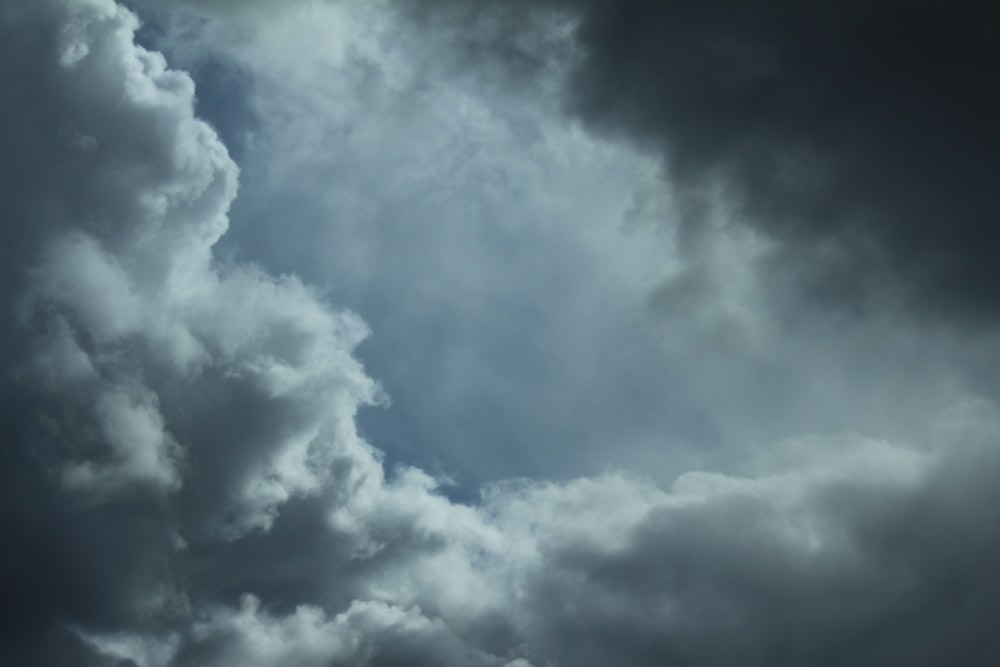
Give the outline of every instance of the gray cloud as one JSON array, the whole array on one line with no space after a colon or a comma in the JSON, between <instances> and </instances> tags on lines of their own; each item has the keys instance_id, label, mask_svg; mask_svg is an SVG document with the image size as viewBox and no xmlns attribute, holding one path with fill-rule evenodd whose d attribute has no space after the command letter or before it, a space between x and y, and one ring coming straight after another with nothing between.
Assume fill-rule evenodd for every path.
<instances>
[{"instance_id":1,"label":"gray cloud","mask_svg":"<svg viewBox=\"0 0 1000 667\"><path fill-rule=\"evenodd\" d=\"M368 330L356 316L336 310L302 280L215 258L239 174L214 131L195 117L192 80L134 42L135 18L109 0L8 3L0 12L0 78L24 92L0 101L4 146L0 192L4 374L0 387L5 443L0 453L0 657L9 665L123 665L193 667L229 664L468 665L740 664L981 664L1000 653L989 623L998 614L997 568L1000 537L991 520L998 469L996 405L964 401L921 416L919 441L890 443L854 436L802 439L760 452L742 474L690 473L668 489L624 473L561 482L514 481L490 485L473 505L456 503L442 495L439 481L416 468L383 469L380 454L357 434L357 411L380 397L353 353Z\"/></svg>"},{"instance_id":2,"label":"gray cloud","mask_svg":"<svg viewBox=\"0 0 1000 667\"><path fill-rule=\"evenodd\" d=\"M842 442L836 458L809 463L804 469L785 464L780 473L750 480L696 474L680 478L670 495L646 488L644 493L621 481L588 482L527 496L533 519L545 524L547 511L556 506L559 525L539 532L545 567L529 578L531 627L566 663L601 664L626 658L632 664L661 664L666 660L693 665L754 664L897 664L901 661L928 665L951 659L970 664L994 658L998 648L984 622L996 600L990 565L977 554L997 549L996 535L982 531L972 498L988 490L990 472L980 476L973 469L989 470L996 464L991 442L947 454L948 462L879 444ZM955 505L954 485L962 485L970 495ZM599 538L589 529L594 523L603 526Z\"/></svg>"},{"instance_id":3,"label":"gray cloud","mask_svg":"<svg viewBox=\"0 0 1000 667\"><path fill-rule=\"evenodd\" d=\"M455 474L464 498L477 481L522 474L562 478L617 467L644 470L664 481L693 464L732 465L748 442L766 442L798 432L860 432L893 439L919 435L919 419L996 363L987 332L959 327L950 319L908 321L889 297L895 283L875 280L865 303L881 305L860 319L825 300L803 303L807 273L829 265L759 232L724 184L671 183L655 174L656 160L582 133L578 121L559 113L562 78L574 61L565 17L547 13L536 27L564 44L528 77L516 67L504 73L484 44L473 59L455 48L487 31L515 23L524 6L457 8L440 20L432 5L408 6L404 21L364 2L289 8L248 40L228 34L228 23L210 22L173 31L158 41L198 77L199 62L227 62L244 83L233 98L203 106L223 131L253 136L241 160L244 188L234 204L234 226L220 244L276 272L297 272L364 316L376 333L359 352L396 401L391 412L362 411L360 425L389 456ZM245 106L256 114L252 128L226 118ZM820 244L833 260L850 259L833 244ZM656 158L660 142L645 142Z\"/></svg>"},{"instance_id":4,"label":"gray cloud","mask_svg":"<svg viewBox=\"0 0 1000 667\"><path fill-rule=\"evenodd\" d=\"M453 505L418 485L382 489L357 506L354 516L366 525L383 525L397 516L407 528L384 534L383 557L353 572L356 598L333 617L316 606L301 606L282 613L268 612L257 599L247 598L233 608L205 608L177 657L177 664L215 664L214 660L300 660L303 665L341 659L344 664L425 664L502 664L513 651L534 663L600 665L616 659L649 666L668 660L690 665L759 664L937 664L951 658L967 665L990 661L999 650L988 622L996 612L995 559L1000 542L996 531L986 528L998 461L995 452L996 424L978 423L974 411L955 421L941 450L921 451L863 439L791 443L780 457L773 450L755 477L734 477L700 472L682 476L669 491L623 475L583 479L564 484L519 483L493 486L476 509ZM332 560L311 574L319 581L337 574Z\"/></svg>"},{"instance_id":5,"label":"gray cloud","mask_svg":"<svg viewBox=\"0 0 1000 667\"><path fill-rule=\"evenodd\" d=\"M526 25L541 7L576 14L576 64L566 88L566 105L597 130L630 138L636 145L664 154L667 174L688 198L691 225L698 225L707 183L722 181L747 222L777 243L769 270L778 290L849 311L867 311L901 299L914 311L935 319L940 313L990 319L998 282L991 250L996 241L991 220L996 207L997 135L993 121L1000 102L986 75L998 65L992 34L997 14L983 3L964 3L944 9L934 3L883 1L850 8L838 3L746 3L600 2L549 2L503 5ZM475 31L476 21L466 20L459 41L478 53L496 41L494 31ZM421 3L425 14L455 18L462 3ZM530 53L541 59L554 54L543 47ZM493 53L502 63L505 51L497 48Z\"/></svg>"},{"instance_id":6,"label":"gray cloud","mask_svg":"<svg viewBox=\"0 0 1000 667\"><path fill-rule=\"evenodd\" d=\"M32 643L63 621L101 627L174 615L185 602L170 561L188 540L224 540L270 524L278 506L292 496L315 493L334 472L346 483L379 468L371 451L356 435L352 419L359 405L375 399L377 389L350 354L366 330L354 316L332 312L296 279L273 279L252 268L213 265L211 248L227 226L226 212L236 188L237 170L213 131L192 114L193 84L186 75L166 69L163 57L133 45L134 17L110 2L16 4L4 10L4 81L17 82L24 94L4 100L5 157L3 187L5 347L5 430L10 435L3 475L9 515L5 523L3 616L14 640Z\"/></svg>"},{"instance_id":7,"label":"gray cloud","mask_svg":"<svg viewBox=\"0 0 1000 667\"><path fill-rule=\"evenodd\" d=\"M615 227L634 183L651 166L627 151L591 140L551 115L544 99L528 98L517 108L508 96L473 86L460 76L434 73L443 53L369 7L354 4L337 11L291 11L250 45L214 38L216 27L173 49L189 57L196 72L199 50L209 59L230 60L251 80L240 101L257 113L252 144L241 162L243 189L233 208L234 225L220 245L278 272L294 271L312 283L328 285L331 294L364 317L376 333L358 351L395 401L391 412L362 411L360 425L392 459L418 463L456 475L468 492L469 482L519 474L581 474L604 465L600 449L610 438L647 443L668 417L653 400L634 399L667 393L669 383L652 360L659 360L658 339L641 325L644 291L632 288L646 270L661 268L641 239L621 235ZM560 451L562 442L573 442L580 456L574 468ZM633 263L619 267L605 260L613 252L635 255ZM677 420L693 421L683 397L678 397ZM285 38L294 33L296 43L324 43L301 52ZM564 195L578 189L577 208Z\"/></svg>"}]
</instances>

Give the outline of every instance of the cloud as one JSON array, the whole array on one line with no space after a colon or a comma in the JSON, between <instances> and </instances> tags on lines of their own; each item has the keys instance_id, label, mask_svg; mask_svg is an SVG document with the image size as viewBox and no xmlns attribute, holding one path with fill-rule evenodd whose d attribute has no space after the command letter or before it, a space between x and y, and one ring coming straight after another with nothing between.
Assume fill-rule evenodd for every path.
<instances>
[{"instance_id":1,"label":"cloud","mask_svg":"<svg viewBox=\"0 0 1000 667\"><path fill-rule=\"evenodd\" d=\"M227 23L209 21L152 39L193 72L201 90L218 85L214 75L199 77L199 62L223 62L244 81L232 97L201 107L225 133L252 136L240 158L242 189L234 204L233 227L219 245L274 272L294 272L310 283L328 285L336 300L362 315L376 333L358 352L395 401L392 411L361 411L359 426L394 462L403 461L452 475L459 483L447 493L470 499L477 483L519 474L561 479L611 468L641 469L665 482L692 465L732 466L750 443L762 443L804 432L859 432L895 440L920 437L920 414L933 413L979 371L992 365L988 334L942 317L915 325L890 302L860 318L823 300L803 303L804 277L780 258L819 269L751 224L724 183L695 188L703 201L694 206L691 184L669 183L658 170L659 143L650 156L588 133L576 118L559 112L560 82L574 61L554 55L526 86L511 85L524 78L494 76L498 63L456 56L454 40L476 40L477 30L455 31L466 20L489 24L490 12L457 9L441 22L426 4L419 26L374 4L346 2L293 8L269 19L251 40L226 36ZM252 108L255 120L248 130L239 109Z\"/></svg>"},{"instance_id":2,"label":"cloud","mask_svg":"<svg viewBox=\"0 0 1000 667\"><path fill-rule=\"evenodd\" d=\"M611 538L596 539L581 527L607 510L586 510L579 499L558 515L579 517L548 546L551 562L526 588L537 592L533 619L564 660L602 663L625 656L633 664L661 664L665 660L697 665L798 663L839 664L853 659L867 664L935 664L963 651L962 661L988 659L997 649L978 620L989 613L989 570L955 555L982 546L978 529L938 532L954 520L943 497L952 483L985 490L986 478L966 477L968 469L951 477L950 465L914 466L911 452L886 450L881 461L877 443L864 443L864 459L830 462L818 470L787 469L774 476L749 480L697 475L681 478L670 495L655 494L635 514L596 524L611 528ZM942 550L932 548L928 538L950 546ZM967 505L959 513L974 524ZM588 497L602 491L588 487Z\"/></svg>"},{"instance_id":3,"label":"cloud","mask_svg":"<svg viewBox=\"0 0 1000 667\"><path fill-rule=\"evenodd\" d=\"M183 602L170 561L186 542L225 540L268 526L288 498L316 493L334 472L346 483L376 463L373 452L356 435L353 418L358 406L377 400L377 387L350 354L367 329L356 317L333 311L295 278L273 278L249 266L223 267L212 260L212 247L224 231L239 172L212 130L193 116L194 85L185 74L167 69L163 57L133 44L136 17L110 2L15 4L4 11L4 81L23 83L24 94L3 104L5 144L3 196L6 330L4 395L12 397L4 427L12 438L3 475L11 508L6 524L4 618L17 637L30 644L61 619L97 628L162 613Z\"/></svg>"},{"instance_id":4,"label":"cloud","mask_svg":"<svg viewBox=\"0 0 1000 667\"><path fill-rule=\"evenodd\" d=\"M240 174L213 130L194 115L194 84L157 54L135 44L136 18L109 0L48 1L6 5L0 12L0 76L24 93L3 98L0 116L6 146L0 192L4 318L0 402L5 438L0 464L0 656L10 665L121 665L195 667L229 664L465 665L746 664L979 664L1000 653L989 622L997 616L1000 536L993 526L1000 427L991 401L960 403L957 411L922 415L920 441L897 443L856 436L800 439L758 454L752 471L684 474L668 489L625 472L558 482L516 480L490 485L474 503L455 503L442 493L443 482L414 467L384 468L380 453L357 434L357 410L380 400L380 391L353 354L368 329L299 279L215 256Z\"/></svg>"},{"instance_id":5,"label":"cloud","mask_svg":"<svg viewBox=\"0 0 1000 667\"><path fill-rule=\"evenodd\" d=\"M193 630L197 641L209 645L205 649L196 643L192 651L200 654L197 665L228 665L237 662L250 665L292 664L297 665L360 664L376 666L395 664L518 667L529 667L522 661L509 662L471 648L455 637L442 620L424 617L417 608L404 609L379 602L356 602L346 611L328 620L322 610L312 607L300 607L287 617L275 618L261 611L259 601L249 596L244 598L239 611L221 610Z\"/></svg>"},{"instance_id":6,"label":"cloud","mask_svg":"<svg viewBox=\"0 0 1000 667\"><path fill-rule=\"evenodd\" d=\"M462 493L474 492L477 481L518 474L577 475L604 465L601 451L609 437L645 442L667 419L652 402L635 402L631 398L670 390L655 363L658 342L639 322L650 275L661 271L659 255L643 235L625 236L615 227L634 184L652 165L627 149L592 139L553 113L547 97L512 96L437 67L452 55L416 35L371 4L345 3L307 10L291 8L250 43L216 38L222 28L211 26L159 39L189 64L201 89L215 79L197 80L198 61L222 61L246 74L242 96L204 109L220 119L229 107L243 105L256 111L251 143L240 159L242 191L234 204L232 228L219 245L274 272L293 271L312 284L327 285L337 300L363 316L375 333L358 352L395 401L391 411L362 411L360 427L394 462L400 460L443 471L457 479ZM571 470L557 443L575 441L580 464Z\"/></svg>"},{"instance_id":7,"label":"cloud","mask_svg":"<svg viewBox=\"0 0 1000 667\"><path fill-rule=\"evenodd\" d=\"M680 477L669 491L629 476L614 475L559 484L524 481L493 486L476 508L461 508L415 486L405 491L382 486L366 511L366 523L377 524L398 511L392 497L400 493L409 502L408 518L440 512L466 518L426 527L430 541L416 542L403 531L391 535L380 558L365 556L366 566L351 570L355 598L332 618L318 606L299 606L282 613L268 612L259 599L245 596L237 606L204 609L176 664L223 664L236 659L314 664L392 664L396 658L415 664L520 664L607 664L611 659L652 666L671 660L690 665L842 663L934 665L951 658L970 665L995 658L999 649L987 620L996 613L995 563L1000 537L988 524L997 465L994 418L970 410L947 429L950 439L929 452L855 437L833 442L800 441L770 452L752 477L694 473ZM344 577L333 559L311 573L316 579Z\"/></svg>"},{"instance_id":8,"label":"cloud","mask_svg":"<svg viewBox=\"0 0 1000 667\"><path fill-rule=\"evenodd\" d=\"M850 312L868 312L901 299L912 311L933 318L939 313L989 319L994 305L997 277L989 248L996 242L990 215L996 208L997 134L993 121L1000 99L982 76L998 64L990 29L996 12L980 3L964 3L944 11L931 3L875 2L858 9L833 3L790 4L777 2L749 5L723 0L690 6L685 3L557 1L504 5L513 23L529 24L539 11L557 10L575 17L573 69L565 89L565 105L597 131L630 138L636 145L664 156L667 175L689 201L691 226L699 225L701 204L718 191L709 185L722 182L748 224L777 243L768 269L778 290ZM489 53L497 35L469 18L456 33L472 51ZM452 18L462 14L459 2L422 3L429 16ZM559 56L560 51L540 44L529 51L536 60ZM507 61L506 50L496 47L493 60ZM501 44L514 45L521 33L514 31Z\"/></svg>"}]
</instances>

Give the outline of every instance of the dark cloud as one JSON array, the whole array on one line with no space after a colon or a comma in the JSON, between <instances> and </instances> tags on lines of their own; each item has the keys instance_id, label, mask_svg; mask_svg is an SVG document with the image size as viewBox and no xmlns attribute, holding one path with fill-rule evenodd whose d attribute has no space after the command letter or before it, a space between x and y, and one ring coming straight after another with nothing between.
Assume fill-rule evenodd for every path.
<instances>
[{"instance_id":1,"label":"dark cloud","mask_svg":"<svg viewBox=\"0 0 1000 667\"><path fill-rule=\"evenodd\" d=\"M520 13L517 5L464 4L442 18L429 11L431 4L407 3L405 23L369 6L349 2L292 8L247 40L217 38L222 29L207 23L174 43L168 59L193 62L192 54L229 62L253 76L247 100L260 121L242 168L232 227L220 243L276 272L294 272L310 283L330 286L338 301L362 315L376 333L359 348L366 365L394 399L393 410L361 411L360 426L390 457L453 474L461 484L449 491L471 499L477 481L524 475L563 479L612 467L642 469L664 481L710 457L727 467L748 442L764 442L796 432L852 430L894 438L910 426L912 414L935 409L934 387L954 381L968 345L899 327L893 310L859 322L834 313L801 308L801 274L754 238L754 227L736 222L724 188L707 189L701 211L690 205L689 224L677 231L676 199L655 167L658 160L581 131L581 123L556 109L559 58L532 73L514 66L498 81L499 59L482 44L474 57L456 58L455 48L491 29L509 37ZM529 31L545 31L569 53L567 17L546 12ZM651 290L654 318L641 313ZM512 89L530 73L531 86Z\"/></svg>"},{"instance_id":2,"label":"dark cloud","mask_svg":"<svg viewBox=\"0 0 1000 667\"><path fill-rule=\"evenodd\" d=\"M5 646L31 664L49 664L41 646L74 646L75 631L102 632L163 623L184 615L187 599L175 561L188 543L223 541L270 524L279 505L292 496L310 494L335 470L346 482L367 466L380 473L372 453L354 434L352 419L358 405L374 400L375 388L350 353L366 330L354 316L332 312L296 279L274 279L248 267L221 269L212 263L211 247L225 229L238 171L213 131L193 115L193 85L188 75L167 69L163 57L133 44L136 17L110 2L12 3L3 8L3 81L22 92L3 98L2 218L4 338L2 395L4 400L2 596Z\"/></svg>"},{"instance_id":3,"label":"dark cloud","mask_svg":"<svg viewBox=\"0 0 1000 667\"><path fill-rule=\"evenodd\" d=\"M777 288L852 310L900 297L926 315L958 314L989 318L996 307L998 276L993 254L1000 173L1000 135L993 120L1000 111L1000 96L990 79L1000 60L993 36L1000 16L989 4L880 1L857 6L825 1L742 3L725 0L697 3L632 0L624 2L572 1L505 5L500 14L530 16L541 6L577 13L577 59L566 93L567 106L595 128L665 155L668 177L688 199L691 225L700 222L698 203L710 182L722 181L748 221L778 244L769 267ZM498 40L495 30L460 32L461 40L483 49ZM438 5L448 19L463 13L486 15L447 2L422 4L424 12ZM549 53L525 48L538 59Z\"/></svg>"},{"instance_id":4,"label":"dark cloud","mask_svg":"<svg viewBox=\"0 0 1000 667\"><path fill-rule=\"evenodd\" d=\"M4 665L199 667L218 665L461 665L509 667L625 664L987 664L1000 656L990 623L1000 612L1000 537L992 519L998 473L996 405L968 403L942 421L925 415L926 439L901 446L850 435L830 443L812 437L761 454L757 471L739 476L692 472L667 490L624 474L553 483L525 480L489 486L475 504L456 504L441 494L438 481L414 467L385 472L380 455L355 431L357 411L380 396L353 353L367 329L354 315L335 310L299 279L215 259L213 250L225 230L239 172L213 130L195 117L194 85L188 75L169 69L163 57L134 44L135 16L108 0L6 3L0 11L0 76L22 94L1 98L3 259L0 410L5 441L0 454L0 653Z\"/></svg>"}]
</instances>

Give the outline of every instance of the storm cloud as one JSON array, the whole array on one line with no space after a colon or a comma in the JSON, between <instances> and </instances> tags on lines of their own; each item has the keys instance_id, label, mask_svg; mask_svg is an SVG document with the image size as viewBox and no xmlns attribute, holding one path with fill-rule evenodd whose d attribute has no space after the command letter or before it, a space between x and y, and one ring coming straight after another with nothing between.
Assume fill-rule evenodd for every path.
<instances>
[{"instance_id":1,"label":"storm cloud","mask_svg":"<svg viewBox=\"0 0 1000 667\"><path fill-rule=\"evenodd\" d=\"M638 147L663 155L667 180L678 186L693 227L701 224L706 203L722 186L746 222L776 244L769 273L777 288L825 306L856 312L900 304L930 319L942 314L991 319L998 290L995 258L999 136L994 122L1000 103L991 75L1000 64L993 34L1000 16L985 4L881 1L858 6L832 2L620 2L561 1L491 5L488 10L451 2L401 3L404 11L473 53L492 53L496 62L543 61L559 52L522 37L553 14L575 22L575 30L560 50L576 54L564 95L565 107L605 135L627 137Z\"/></svg>"},{"instance_id":2,"label":"storm cloud","mask_svg":"<svg viewBox=\"0 0 1000 667\"><path fill-rule=\"evenodd\" d=\"M221 252L241 174L215 130L196 115L196 83L157 52L136 44L137 15L110 0L11 2L0 9L0 79L19 94L0 97L3 343L0 556L0 656L7 665L136 665L143 667L387 665L815 665L984 664L1000 657L991 622L1000 612L1000 532L992 516L998 493L1000 417L992 394L969 381L925 388L905 437L890 441L853 432L787 437L744 453L737 470L688 472L665 484L628 469L553 481L523 477L487 483L464 504L448 497L447 481L405 462L386 467L382 453L358 432L358 412L386 400L356 356L369 330L359 316L335 307L328 292ZM763 78L804 90L782 54L874 23L884 6L818 26L793 10L789 31L777 29L782 12L762 6L754 21L737 7L711 22L701 9L667 19L671 4L584 7L577 35L585 50L571 85L577 110L590 121L666 147L672 176L682 189L720 169L760 228L803 263L828 239L853 251L843 220L887 257L887 268L937 295L954 288L951 256L974 268L984 250L956 241L987 233L972 221L946 233L933 214L943 200L973 190L989 159L973 139L975 115L931 151L955 155L969 179L919 206L912 256L928 253L919 269L901 263L902 215L891 178L883 195L864 190L832 206L827 188L858 178L855 147L840 131L880 143L871 157L879 168L897 167L899 183L941 168L885 149L934 117L957 123L973 94L965 85L955 104L892 126L873 107L853 118L804 101L798 122L776 123L742 97ZM706 47L728 68L729 58L776 44L752 72L718 74L701 59L667 75L678 95L656 94L642 82L662 75L648 63ZM775 177L793 151L825 147L843 149L814 193L804 196L798 167L790 184ZM875 47L836 41L823 70L849 80L846 61ZM966 372L954 350L971 336L942 344L921 342L955 378ZM703 337L697 309L720 292L705 288L687 307L691 351ZM734 107L721 135L710 129L717 94ZM954 307L988 303L990 294L970 289ZM902 80L893 107L923 87ZM631 49L651 52L629 79ZM685 260L689 266L721 256L710 248ZM695 47L669 35L713 34ZM978 211L991 195L978 189L967 205ZM472 270L462 265L445 276L456 284ZM550 446L570 460L573 441ZM795 104L783 92L760 104ZM620 65L614 84L599 63ZM719 403L708 409L720 421L731 418ZM394 259L372 254L370 271ZM808 227L790 225L806 209ZM793 350L784 339L767 347Z\"/></svg>"}]
</instances>

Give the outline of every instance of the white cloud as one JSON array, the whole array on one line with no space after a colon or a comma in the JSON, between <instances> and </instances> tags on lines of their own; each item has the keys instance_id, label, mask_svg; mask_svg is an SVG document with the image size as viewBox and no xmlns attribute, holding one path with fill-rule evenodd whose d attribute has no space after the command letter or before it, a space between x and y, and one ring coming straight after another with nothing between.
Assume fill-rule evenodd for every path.
<instances>
[{"instance_id":1,"label":"white cloud","mask_svg":"<svg viewBox=\"0 0 1000 667\"><path fill-rule=\"evenodd\" d=\"M399 660L411 665L530 667L523 659L509 662L466 645L439 619L427 618L415 607L403 608L380 602L355 602L345 611L329 620L319 608L303 606L284 618L276 618L262 610L258 599L246 595L238 611L219 610L206 621L195 626L196 641L208 644L207 656L198 663L206 666L239 664L268 666L278 664L305 667L334 664L381 665L399 664Z\"/></svg>"},{"instance_id":2,"label":"white cloud","mask_svg":"<svg viewBox=\"0 0 1000 667\"><path fill-rule=\"evenodd\" d=\"M73 58L58 56L55 68L43 69L38 86L53 98L36 102L58 106L60 124L93 138L92 151L70 158L58 144L34 159L57 165L5 204L10 215L32 216L17 226L35 251L20 257L30 286L18 298L20 332L29 342L23 368L40 370L42 399L53 404L49 417L77 441L65 474L74 485L106 489L140 480L173 489L184 483L178 468L197 466L199 448L229 452L246 467L226 490L236 532L270 523L279 504L296 494L317 492L339 452L365 460L372 455L357 440L352 420L358 406L376 399L376 388L350 354L367 330L354 315L333 312L295 278L274 279L251 268L214 265L211 249L227 226L227 211L235 191L238 171L213 131L193 115L194 87L188 75L167 69L164 58L132 44L135 16L109 2L90 1L68 5L45 3L29 16L70 26L61 33ZM293 421L271 424L255 452L241 442L212 442L189 431L181 438L171 431L191 399L211 403L210 394L190 393L207 375L260 394L257 400L290 401L290 412L273 417ZM18 123L29 128L44 119L22 118ZM73 414L61 414L58 405L74 405ZM200 419L215 419L209 407Z\"/></svg>"}]
</instances>

